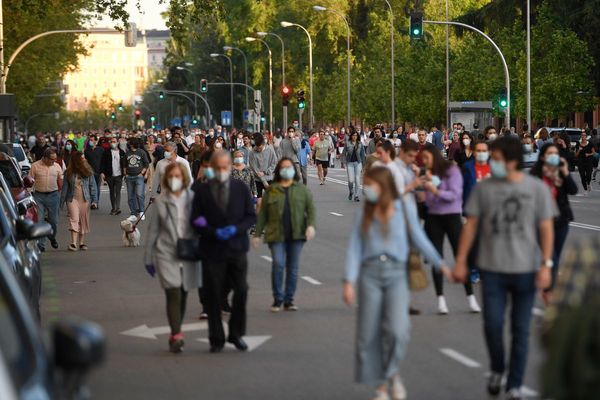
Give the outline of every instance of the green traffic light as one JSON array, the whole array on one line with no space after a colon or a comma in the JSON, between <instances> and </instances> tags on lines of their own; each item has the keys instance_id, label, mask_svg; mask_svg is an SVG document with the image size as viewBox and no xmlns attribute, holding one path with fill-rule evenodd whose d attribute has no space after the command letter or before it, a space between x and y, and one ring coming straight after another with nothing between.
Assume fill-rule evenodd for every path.
<instances>
[{"instance_id":1,"label":"green traffic light","mask_svg":"<svg viewBox=\"0 0 600 400\"><path fill-rule=\"evenodd\" d=\"M413 31L413 35L418 36L420 34L420 30L417 28L416 27Z\"/></svg>"},{"instance_id":2,"label":"green traffic light","mask_svg":"<svg viewBox=\"0 0 600 400\"><path fill-rule=\"evenodd\" d=\"M305 102L302 101L298 103L298 108L300 109L304 109L305 107Z\"/></svg>"},{"instance_id":3,"label":"green traffic light","mask_svg":"<svg viewBox=\"0 0 600 400\"><path fill-rule=\"evenodd\" d=\"M507 107L507 104L508 106L507 100L504 99L500 101L500 106L503 107Z\"/></svg>"},{"instance_id":4,"label":"green traffic light","mask_svg":"<svg viewBox=\"0 0 600 400\"><path fill-rule=\"evenodd\" d=\"M153 122L157 119L156 118L155 116L151 116L150 120Z\"/></svg>"}]
</instances>

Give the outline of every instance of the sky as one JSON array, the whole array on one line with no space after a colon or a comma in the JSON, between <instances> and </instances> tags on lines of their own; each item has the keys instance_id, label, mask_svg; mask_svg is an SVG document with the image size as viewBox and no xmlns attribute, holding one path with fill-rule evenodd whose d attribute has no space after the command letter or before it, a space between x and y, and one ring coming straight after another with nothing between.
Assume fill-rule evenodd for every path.
<instances>
[{"instance_id":1,"label":"sky","mask_svg":"<svg viewBox=\"0 0 600 400\"><path fill-rule=\"evenodd\" d=\"M131 20L137 24L138 28L151 29L166 29L165 23L160 14L168 8L168 2L159 5L159 0L140 0L142 12L140 13L135 6L136 0L128 0L128 9L127 9L131 16ZM110 27L114 25L109 18L105 18L96 25L100 27Z\"/></svg>"}]
</instances>

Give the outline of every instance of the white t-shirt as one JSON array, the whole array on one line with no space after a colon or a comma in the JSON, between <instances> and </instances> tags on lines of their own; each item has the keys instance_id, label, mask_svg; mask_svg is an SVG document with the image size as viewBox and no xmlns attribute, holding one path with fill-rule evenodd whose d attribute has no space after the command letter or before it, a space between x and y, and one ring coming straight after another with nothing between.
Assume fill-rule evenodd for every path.
<instances>
[{"instance_id":1,"label":"white t-shirt","mask_svg":"<svg viewBox=\"0 0 600 400\"><path fill-rule=\"evenodd\" d=\"M119 150L111 149L112 170L113 175L114 177L123 175L122 174L122 172L120 160L120 152Z\"/></svg>"},{"instance_id":2,"label":"white t-shirt","mask_svg":"<svg viewBox=\"0 0 600 400\"><path fill-rule=\"evenodd\" d=\"M153 179L152 189L151 193L156 194L160 193L158 192L166 168L172 161L168 159L162 159L157 163ZM177 156L176 161L182 165L187 173L190 180L190 187L193 181L191 171L189 164L187 160L181 157Z\"/></svg>"}]
</instances>

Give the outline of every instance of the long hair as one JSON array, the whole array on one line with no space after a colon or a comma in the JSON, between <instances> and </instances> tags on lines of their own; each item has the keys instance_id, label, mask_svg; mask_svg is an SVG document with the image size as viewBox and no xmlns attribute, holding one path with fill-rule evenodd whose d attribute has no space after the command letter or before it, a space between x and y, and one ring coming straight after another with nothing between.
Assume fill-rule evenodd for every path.
<instances>
[{"instance_id":1,"label":"long hair","mask_svg":"<svg viewBox=\"0 0 600 400\"><path fill-rule=\"evenodd\" d=\"M431 170L432 174L436 175L441 178L445 176L447 172L453 164L449 161L443 158L442 154L434 145L429 143L429 144L425 145L424 150L432 154L433 160L433 164Z\"/></svg>"},{"instance_id":2,"label":"long hair","mask_svg":"<svg viewBox=\"0 0 600 400\"><path fill-rule=\"evenodd\" d=\"M367 233L373 221L376 208L379 206L385 210L393 202L400 197L396 187L392 173L387 167L380 166L376 166L367 170L364 175L363 179L367 179L379 184L381 191L379 200L377 203L365 202L364 211L362 222L362 227L363 235ZM387 234L387 224L383 224L384 234Z\"/></svg>"},{"instance_id":3,"label":"long hair","mask_svg":"<svg viewBox=\"0 0 600 400\"><path fill-rule=\"evenodd\" d=\"M280 182L282 179L281 174L280 172L282 168L282 164L284 161L288 161L294 165L293 161L290 158L284 157L279 160L279 161L276 166L274 173L274 182ZM297 173L296 173L294 177L294 181L298 181L300 178Z\"/></svg>"},{"instance_id":4,"label":"long hair","mask_svg":"<svg viewBox=\"0 0 600 400\"><path fill-rule=\"evenodd\" d=\"M72 152L65 174L69 178L78 175L81 177L89 177L93 175L92 169L88 162L84 159L83 154L79 151Z\"/></svg>"},{"instance_id":5,"label":"long hair","mask_svg":"<svg viewBox=\"0 0 600 400\"><path fill-rule=\"evenodd\" d=\"M161 190L165 190L171 192L170 185L169 187L168 179L171 172L176 169L179 169L182 176L182 184L183 182L182 188L187 188L190 183L190 178L187 172L183 166L178 162L174 162L167 165L164 173L160 183L161 185Z\"/></svg>"},{"instance_id":6,"label":"long hair","mask_svg":"<svg viewBox=\"0 0 600 400\"><path fill-rule=\"evenodd\" d=\"M558 145L551 143L545 143L539 151L538 159L530 171L530 174L535 176L542 177L543 175L543 167L545 163L544 157L549 149L553 147L560 151Z\"/></svg>"}]
</instances>

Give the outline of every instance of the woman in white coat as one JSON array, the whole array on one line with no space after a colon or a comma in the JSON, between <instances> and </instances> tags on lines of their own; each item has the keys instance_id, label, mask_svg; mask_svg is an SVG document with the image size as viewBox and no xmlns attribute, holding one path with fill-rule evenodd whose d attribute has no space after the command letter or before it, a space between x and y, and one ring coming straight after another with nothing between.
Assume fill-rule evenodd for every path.
<instances>
[{"instance_id":1,"label":"woman in white coat","mask_svg":"<svg viewBox=\"0 0 600 400\"><path fill-rule=\"evenodd\" d=\"M184 261L179 259L177 255L177 242L179 238L193 238L193 233L189 221L193 195L189 190L189 175L179 163L173 163L168 165L162 178L161 186L162 190L160 195L156 199L148 230L148 240L146 244L145 259L146 270L153 277L158 274L160 285L165 290L167 305L167 315L172 335L169 339L169 348L171 352L178 353L182 351L184 343L181 327L184 316L188 291L201 287L200 263Z\"/></svg>"}]
</instances>

